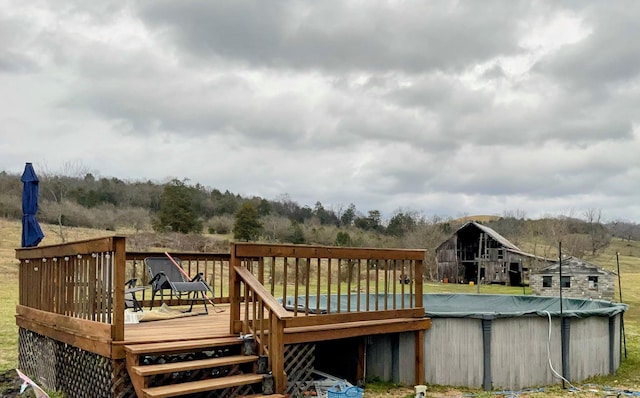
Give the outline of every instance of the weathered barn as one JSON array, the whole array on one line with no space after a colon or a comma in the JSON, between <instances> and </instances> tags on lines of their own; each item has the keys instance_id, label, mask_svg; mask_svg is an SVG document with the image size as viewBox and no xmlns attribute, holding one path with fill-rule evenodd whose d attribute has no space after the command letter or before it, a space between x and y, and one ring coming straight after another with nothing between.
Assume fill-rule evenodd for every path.
<instances>
[{"instance_id":1,"label":"weathered barn","mask_svg":"<svg viewBox=\"0 0 640 398\"><path fill-rule=\"evenodd\" d=\"M569 257L562 260L562 281L560 277L560 263L559 261L542 269L537 272L532 274L530 278L530 285L532 289L532 294L543 296L558 296L559 292L560 284L562 284L563 295L569 297L600 299L612 301L614 297L615 279L616 274L588 262L575 257Z\"/></svg>"},{"instance_id":2,"label":"weathered barn","mask_svg":"<svg viewBox=\"0 0 640 398\"><path fill-rule=\"evenodd\" d=\"M547 264L550 260L524 252L493 229L475 222L468 222L461 227L449 238L436 248L436 259L439 280L455 283L479 282L484 283L497 283L515 286L523 285L530 268L538 268L538 264ZM480 278L477 277L480 271Z\"/></svg>"}]
</instances>

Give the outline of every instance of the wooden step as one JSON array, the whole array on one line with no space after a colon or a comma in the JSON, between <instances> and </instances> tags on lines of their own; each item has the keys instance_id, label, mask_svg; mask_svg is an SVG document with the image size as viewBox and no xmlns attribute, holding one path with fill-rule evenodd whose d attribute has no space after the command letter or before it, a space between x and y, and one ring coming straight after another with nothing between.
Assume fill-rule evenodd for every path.
<instances>
[{"instance_id":1,"label":"wooden step","mask_svg":"<svg viewBox=\"0 0 640 398\"><path fill-rule=\"evenodd\" d=\"M252 362L257 361L258 356L233 355L231 356L194 360L180 362L159 364L131 366L132 371L137 374L144 377L153 375L187 371L225 366Z\"/></svg>"},{"instance_id":2,"label":"wooden step","mask_svg":"<svg viewBox=\"0 0 640 398\"><path fill-rule=\"evenodd\" d=\"M157 355L183 352L187 352L193 350L205 350L209 348L234 345L240 345L243 341L237 337L232 336L223 338L178 341L129 345L125 345L124 349L128 353L135 355L153 354Z\"/></svg>"},{"instance_id":3,"label":"wooden step","mask_svg":"<svg viewBox=\"0 0 640 398\"><path fill-rule=\"evenodd\" d=\"M229 376L190 382L147 388L142 390L144 397L172 397L226 388L231 387L258 383L262 382L263 375L259 374L242 374L240 375Z\"/></svg>"}]
</instances>

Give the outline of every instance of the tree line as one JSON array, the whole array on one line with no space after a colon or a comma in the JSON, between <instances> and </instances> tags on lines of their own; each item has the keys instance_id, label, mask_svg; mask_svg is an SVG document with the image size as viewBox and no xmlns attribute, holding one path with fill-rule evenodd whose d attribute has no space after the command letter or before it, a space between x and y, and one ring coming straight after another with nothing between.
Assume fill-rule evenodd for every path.
<instances>
[{"instance_id":1,"label":"tree line","mask_svg":"<svg viewBox=\"0 0 640 398\"><path fill-rule=\"evenodd\" d=\"M271 200L256 196L248 197L176 179L161 183L150 181L127 181L116 178L99 178L90 173L40 173L40 208L38 220L58 226L57 232L64 241L64 228L71 226L105 229L132 228L137 232L153 230L159 233L204 234L227 235L239 240L351 246L425 248L428 252L428 261L435 256L435 248L467 220L434 216L426 216L417 212L397 209L388 219L383 219L380 211L375 209L362 211L353 204L327 208L318 200L314 206L301 205L285 194ZM531 220L518 210L483 222L517 245L526 243L529 247L523 249L543 256L560 240L570 253L577 256L594 255L605 248L613 236L630 240L640 239L640 226L632 222L620 220L604 223L600 209L588 209L578 216L566 215ZM4 172L0 173L0 217L18 219L22 216L20 175Z\"/></svg>"},{"instance_id":2,"label":"tree line","mask_svg":"<svg viewBox=\"0 0 640 398\"><path fill-rule=\"evenodd\" d=\"M44 173L40 175L40 210L38 217L42 222L67 226L114 229L121 226L142 229L150 226L155 230L161 232L173 231L182 233L205 232L225 234L231 232L232 226L229 222L243 207L250 206L254 208L258 217L282 218L291 222L293 226L313 222L321 226L350 227L397 236L401 235L416 224L413 216L398 211L385 226L380 210L370 210L364 213L360 212L353 203L345 207L327 208L319 201L312 207L299 204L285 194L274 200L257 197L246 198L228 191L207 188L199 184L189 184L188 180L174 179L165 183L147 182L130 182L115 178L96 178L92 173L76 176ZM20 176L2 171L0 175L0 216L7 218L21 218L20 198L22 187ZM272 225L275 220L266 220L266 235L278 228Z\"/></svg>"}]
</instances>

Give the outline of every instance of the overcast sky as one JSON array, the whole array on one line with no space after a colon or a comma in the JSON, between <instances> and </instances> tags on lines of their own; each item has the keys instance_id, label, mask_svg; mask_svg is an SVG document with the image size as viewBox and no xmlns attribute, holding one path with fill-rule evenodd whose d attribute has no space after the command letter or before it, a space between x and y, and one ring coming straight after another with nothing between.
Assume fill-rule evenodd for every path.
<instances>
[{"instance_id":1,"label":"overcast sky","mask_svg":"<svg viewBox=\"0 0 640 398\"><path fill-rule=\"evenodd\" d=\"M547 215L583 215L586 209L601 209L605 219L640 220L640 1L347 1L343 0L301 1L48 1L0 0L0 170L21 174L25 161L33 162L37 172L62 172L69 163L80 164L97 176L162 182L176 178L247 196L276 199L286 194L301 205L313 206L319 200L327 208L346 207L352 201L360 212L376 209L388 216L399 209L440 216L495 214L518 210L531 219Z\"/></svg>"}]
</instances>

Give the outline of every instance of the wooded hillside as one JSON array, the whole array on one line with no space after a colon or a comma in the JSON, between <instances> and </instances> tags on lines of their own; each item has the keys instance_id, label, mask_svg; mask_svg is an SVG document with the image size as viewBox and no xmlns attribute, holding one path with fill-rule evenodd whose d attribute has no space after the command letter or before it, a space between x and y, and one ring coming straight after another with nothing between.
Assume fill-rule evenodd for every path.
<instances>
[{"instance_id":1,"label":"wooded hillside","mask_svg":"<svg viewBox=\"0 0 640 398\"><path fill-rule=\"evenodd\" d=\"M251 207L259 228L252 232L251 239L274 242L311 243L330 245L423 248L431 251L466 221L478 221L492 228L526 251L552 258L557 242L562 241L565 252L579 257L594 256L608 245L612 236L634 241L640 239L640 226L633 222L620 220L604 222L601 209L588 209L575 216L560 215L535 220L527 219L523 213L506 211L502 216L455 219L403 210L398 210L385 219L377 209L359 210L353 203L344 207L325 208L318 200L313 207L299 204L285 194L274 200L257 197L243 197L234 193L174 179L164 183L121 180L117 178L97 178L90 173L76 176L40 174L40 210L37 216L41 222L57 225L55 233L65 240L65 227L81 227L113 230L125 228L135 231L141 246L154 243L148 234L153 230L159 233L175 233L214 234L219 239L231 239L241 208ZM19 175L0 171L0 216L9 219L20 219L22 214L21 205L22 184ZM192 245L196 250L199 244Z\"/></svg>"}]
</instances>

